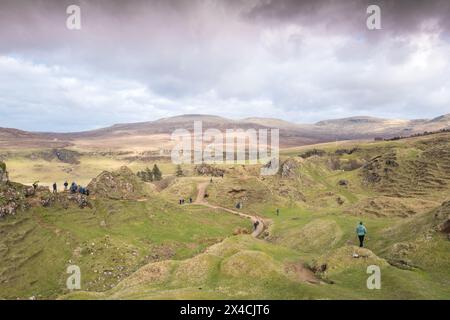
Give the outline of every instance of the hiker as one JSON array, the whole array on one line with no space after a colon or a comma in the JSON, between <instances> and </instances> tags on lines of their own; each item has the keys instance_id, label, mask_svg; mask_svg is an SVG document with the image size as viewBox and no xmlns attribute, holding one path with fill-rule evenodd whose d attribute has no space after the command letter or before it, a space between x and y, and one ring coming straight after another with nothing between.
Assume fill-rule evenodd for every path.
<instances>
[{"instance_id":1,"label":"hiker","mask_svg":"<svg viewBox=\"0 0 450 320\"><path fill-rule=\"evenodd\" d=\"M85 194L85 188L81 186L79 186L78 191L80 194Z\"/></svg>"},{"instance_id":2,"label":"hiker","mask_svg":"<svg viewBox=\"0 0 450 320\"><path fill-rule=\"evenodd\" d=\"M85 195L88 196L90 195L90 193L89 189L86 188L85 191Z\"/></svg>"},{"instance_id":3,"label":"hiker","mask_svg":"<svg viewBox=\"0 0 450 320\"><path fill-rule=\"evenodd\" d=\"M356 229L356 232L358 236L360 244L360 245L358 246L363 247L364 238L367 232L367 230L365 226L364 227L363 222L360 222Z\"/></svg>"},{"instance_id":4,"label":"hiker","mask_svg":"<svg viewBox=\"0 0 450 320\"><path fill-rule=\"evenodd\" d=\"M179 205L183 204L182 203L182 201L183 200L179 199Z\"/></svg>"},{"instance_id":5,"label":"hiker","mask_svg":"<svg viewBox=\"0 0 450 320\"><path fill-rule=\"evenodd\" d=\"M259 221L257 219L254 223L254 230L256 230L258 225L259 225Z\"/></svg>"},{"instance_id":6,"label":"hiker","mask_svg":"<svg viewBox=\"0 0 450 320\"><path fill-rule=\"evenodd\" d=\"M40 181L35 181L32 185L35 192L38 186L38 182Z\"/></svg>"},{"instance_id":7,"label":"hiker","mask_svg":"<svg viewBox=\"0 0 450 320\"><path fill-rule=\"evenodd\" d=\"M66 180L64 183L64 191L67 191L68 186L68 182Z\"/></svg>"},{"instance_id":8,"label":"hiker","mask_svg":"<svg viewBox=\"0 0 450 320\"><path fill-rule=\"evenodd\" d=\"M76 193L78 187L76 183L74 182L72 182L70 189L70 190L72 194L75 193Z\"/></svg>"},{"instance_id":9,"label":"hiker","mask_svg":"<svg viewBox=\"0 0 450 320\"><path fill-rule=\"evenodd\" d=\"M182 199L182 204L186 203L185 202L185 199Z\"/></svg>"},{"instance_id":10,"label":"hiker","mask_svg":"<svg viewBox=\"0 0 450 320\"><path fill-rule=\"evenodd\" d=\"M192 203L193 201L192 197L189 198L189 203Z\"/></svg>"},{"instance_id":11,"label":"hiker","mask_svg":"<svg viewBox=\"0 0 450 320\"><path fill-rule=\"evenodd\" d=\"M212 176L210 179L210 183L214 182L213 181Z\"/></svg>"},{"instance_id":12,"label":"hiker","mask_svg":"<svg viewBox=\"0 0 450 320\"><path fill-rule=\"evenodd\" d=\"M53 193L57 193L57 186L56 182L54 182L53 187Z\"/></svg>"},{"instance_id":13,"label":"hiker","mask_svg":"<svg viewBox=\"0 0 450 320\"><path fill-rule=\"evenodd\" d=\"M279 208L277 208L276 211L276 215L279 216Z\"/></svg>"}]
</instances>

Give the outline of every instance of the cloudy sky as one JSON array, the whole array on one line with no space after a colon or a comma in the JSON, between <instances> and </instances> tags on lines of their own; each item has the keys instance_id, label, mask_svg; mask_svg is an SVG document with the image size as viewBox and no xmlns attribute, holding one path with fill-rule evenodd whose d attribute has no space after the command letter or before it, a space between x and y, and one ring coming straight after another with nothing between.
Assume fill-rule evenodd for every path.
<instances>
[{"instance_id":1,"label":"cloudy sky","mask_svg":"<svg viewBox=\"0 0 450 320\"><path fill-rule=\"evenodd\" d=\"M0 0L0 126L39 131L75 131L91 129L118 123L153 120L163 117L189 113L213 114L237 119L251 116L279 118L300 123L310 123L325 119L361 115L395 118L430 118L450 112L450 0L411 1L407 0L378 1L360 0L333 1L267 0L167 0L145 1L93 0L87 1L67 0ZM382 30L367 30L367 6L375 3L381 7ZM81 7L81 30L66 29L67 7L75 3Z\"/></svg>"}]
</instances>

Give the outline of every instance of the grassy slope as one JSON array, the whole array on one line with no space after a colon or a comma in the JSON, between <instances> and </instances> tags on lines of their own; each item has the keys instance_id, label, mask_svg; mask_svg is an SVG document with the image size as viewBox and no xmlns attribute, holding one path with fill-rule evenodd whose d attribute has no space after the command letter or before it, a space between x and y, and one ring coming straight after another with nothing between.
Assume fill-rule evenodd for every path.
<instances>
[{"instance_id":1,"label":"grassy slope","mask_svg":"<svg viewBox=\"0 0 450 320\"><path fill-rule=\"evenodd\" d=\"M184 277L179 263L172 263L161 280L157 266L150 264L112 290L100 295L83 292L74 293L66 298L130 298L149 299L170 298L263 298L286 299L340 299L344 298L361 299L449 299L450 264L450 243L443 235L435 233L431 236L424 234L431 226L429 222L432 213L425 212L405 219L389 208L380 208L387 214L379 216L353 210L356 204L363 200L376 198L380 196L376 189L365 186L361 181L361 170L347 171L334 171L327 168L325 159L316 158L303 161L295 178L286 180L275 177L262 179L237 172L230 172L224 179L214 178L208 189L210 202L231 208L240 200L244 203L243 211L261 215L271 219L270 234L265 241L253 239L247 236L235 236L218 245L212 251L213 255L203 254L185 262L202 271L200 279L191 278L194 282L179 283L179 279ZM341 162L353 159L370 159L379 154L396 150L401 168L407 162L416 159L423 151L416 147L417 140L359 145L360 150L355 154L341 156ZM327 263L328 271L322 275L325 281L320 285L309 284L301 281L286 268L291 263L299 263L313 266ZM416 267L405 270L390 265L386 259L392 259L392 246L407 241L414 242L416 249L408 254L409 261ZM365 244L374 251L369 258L353 259L351 254L358 251L354 228L362 218L370 230ZM380 265L382 273L382 290L368 290L366 286L367 276L366 269L369 264ZM432 190L422 196L436 205L449 196L446 192ZM286 197L280 197L280 191L290 187L302 192L304 199L300 200L290 194ZM349 187L340 187L337 183L341 178L349 181ZM184 195L191 194L193 189L186 180ZM331 144L326 148L329 153L342 145ZM337 204L336 197L344 198L344 204ZM230 272L230 260L238 272ZM246 190L236 193L229 193L233 188ZM280 208L280 216L275 215L276 207ZM395 201L392 206L399 205ZM405 210L401 206L398 211Z\"/></svg>"},{"instance_id":2,"label":"grassy slope","mask_svg":"<svg viewBox=\"0 0 450 320\"><path fill-rule=\"evenodd\" d=\"M129 263L129 273L144 265L132 275L108 282L99 282L83 289L96 292L74 292L62 298L137 298L141 299L208 298L339 299L343 298L368 299L387 299L450 298L450 243L443 235L435 233L429 235L427 230L431 227L429 205L436 207L448 197L448 186L441 189L422 187L423 194L410 198L386 197L386 191L377 186L367 186L362 183L362 169L350 171L329 170L326 158L314 157L301 161L294 178L267 177L263 179L254 175L254 170L239 167L232 170L222 179L216 177L208 188L209 202L233 209L238 200L244 203L243 211L267 217L272 223L264 241L243 235L229 237L234 227L248 223L218 210L214 213L197 206L185 206L181 213L175 203L181 197L195 196L197 183L205 178L180 178L160 193L161 200L154 199L146 203L118 202L99 203L95 217L86 210L80 215L43 211L23 216L24 221L11 228L11 239L21 237L20 228L33 227L37 238L52 239L51 231L36 225L34 215L39 214L46 222L68 232L67 237L81 237L67 251L55 270L61 274L60 278L42 276L43 279L60 279L49 281L48 288L61 287L65 278L64 269L68 259L75 259L73 251L79 246L88 253L91 242L102 244L107 233L114 244L91 257L83 253L77 262L89 270L85 280L96 279L97 275L92 270L100 269L118 248L124 249L123 259ZM342 162L354 159L368 160L380 154L396 151L399 170L390 184L404 188L410 162L419 159L430 162L429 158L420 157L433 143L434 136L390 142L329 144L316 147L332 153L338 148L358 146L358 152L340 157ZM291 263L315 266L326 263L329 269L322 275L324 283L317 285L300 281L297 273L288 270ZM369 228L366 244L374 253L368 258L353 259L351 253L359 250L352 246L357 242L353 229L361 219ZM386 261L396 257L395 246L400 243L412 244L414 249L406 252L406 258L414 267L406 270L392 266ZM367 290L366 285L366 267L370 264L380 265L382 272L382 290ZM11 290L28 295L34 292L27 289L32 280L7 285ZM389 203L391 207L381 207L372 214L364 201ZM48 250L61 253L67 238L60 242L54 241ZM149 260L144 256L158 252L164 261L146 264ZM29 255L26 246L11 251L24 258ZM309 148L289 149L282 157L295 155ZM446 166L441 166L430 171L433 175L445 175ZM414 213L402 218L404 201ZM23 278L38 267L27 263L29 268L21 273ZM225 219L228 224L227 230L223 230L216 219ZM225 241L203 250L213 242L210 237L216 240L227 237ZM348 187L337 186L340 179L348 180ZM169 250L174 256L167 255L167 248L174 243L174 250ZM133 250L137 252L138 259L128 253ZM108 286L120 283L110 290L103 292ZM336 202L337 196L344 200L343 205ZM36 282L35 288L43 288L42 282ZM98 227L103 219L108 227ZM233 188L246 190L229 193ZM444 137L444 147L449 135L438 135ZM281 213L278 217L274 211L278 207ZM77 216L72 223L67 217ZM16 245L23 244L19 238ZM200 214L206 215L203 222Z\"/></svg>"},{"instance_id":3,"label":"grassy slope","mask_svg":"<svg viewBox=\"0 0 450 320\"><path fill-rule=\"evenodd\" d=\"M0 223L0 253L2 262L0 268L0 290L2 298L26 298L33 295L39 297L55 297L64 292L67 266L71 264L79 265L82 273L82 285L84 289L101 291L109 288L144 264L154 260L169 259L184 259L199 253L209 246L232 234L236 227L250 228L249 222L231 215L225 215L198 207L189 209L168 203L164 200L155 198L150 201L144 202L101 200L94 203L95 209L61 208L39 208L7 218Z\"/></svg>"}]
</instances>

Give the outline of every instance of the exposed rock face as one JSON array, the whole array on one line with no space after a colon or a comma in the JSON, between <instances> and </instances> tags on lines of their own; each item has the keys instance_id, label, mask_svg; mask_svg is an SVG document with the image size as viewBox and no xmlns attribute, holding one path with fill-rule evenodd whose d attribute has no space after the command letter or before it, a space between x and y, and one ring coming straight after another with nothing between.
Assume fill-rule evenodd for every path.
<instances>
[{"instance_id":1,"label":"exposed rock face","mask_svg":"<svg viewBox=\"0 0 450 320\"><path fill-rule=\"evenodd\" d=\"M372 159L362 167L363 182L367 184L376 184L380 182L384 179L389 177L393 173L395 168L400 167L397 161L397 157L395 153L389 153L375 157Z\"/></svg>"},{"instance_id":2,"label":"exposed rock face","mask_svg":"<svg viewBox=\"0 0 450 320\"><path fill-rule=\"evenodd\" d=\"M17 210L26 208L27 206L24 200L24 196L22 186L18 184L12 183L8 184L4 183L0 183L0 217L8 215L14 215L17 211Z\"/></svg>"},{"instance_id":3,"label":"exposed rock face","mask_svg":"<svg viewBox=\"0 0 450 320\"><path fill-rule=\"evenodd\" d=\"M105 171L91 181L87 187L92 195L114 199L136 199L145 195L144 188L144 184L128 167L123 166L119 170L112 172Z\"/></svg>"},{"instance_id":4,"label":"exposed rock face","mask_svg":"<svg viewBox=\"0 0 450 320\"><path fill-rule=\"evenodd\" d=\"M436 227L436 229L440 232L450 235L450 201L447 201L442 204L437 210L434 217L438 222L440 222Z\"/></svg>"},{"instance_id":5,"label":"exposed rock face","mask_svg":"<svg viewBox=\"0 0 450 320\"><path fill-rule=\"evenodd\" d=\"M306 159L313 156L319 156L319 157L327 155L325 154L327 153L323 150L317 149L314 149L306 151L305 152L299 155L299 157Z\"/></svg>"},{"instance_id":6,"label":"exposed rock face","mask_svg":"<svg viewBox=\"0 0 450 320\"><path fill-rule=\"evenodd\" d=\"M245 193L246 189L245 189L238 187L234 187L229 191L227 192L231 194Z\"/></svg>"},{"instance_id":7,"label":"exposed rock face","mask_svg":"<svg viewBox=\"0 0 450 320\"><path fill-rule=\"evenodd\" d=\"M30 186L26 186L19 183L11 182L8 183L0 182L0 218L9 215L15 215L20 210L25 210L29 208L38 206L49 207L57 204L61 205L65 208L68 208L70 204L75 204L81 208L92 207L86 195L78 194L71 194L66 192L55 194L51 193L48 187L43 186L39 186L35 189Z\"/></svg>"},{"instance_id":8,"label":"exposed rock face","mask_svg":"<svg viewBox=\"0 0 450 320\"><path fill-rule=\"evenodd\" d=\"M56 159L62 162L66 163L75 164L79 164L79 160L78 159L80 155L78 152L70 150L64 149L51 149L53 150L44 151L36 153L32 153L30 156L31 159L41 159L41 158L46 160L49 161Z\"/></svg>"},{"instance_id":9,"label":"exposed rock face","mask_svg":"<svg viewBox=\"0 0 450 320\"><path fill-rule=\"evenodd\" d=\"M14 202L10 202L10 203L0 206L0 217L3 217L7 215L14 215L16 212L18 208L18 204Z\"/></svg>"},{"instance_id":10,"label":"exposed rock face","mask_svg":"<svg viewBox=\"0 0 450 320\"><path fill-rule=\"evenodd\" d=\"M223 176L225 172L225 170L224 170L208 164L201 164L195 166L194 171L197 175L203 175L219 177L219 176Z\"/></svg>"},{"instance_id":11,"label":"exposed rock face","mask_svg":"<svg viewBox=\"0 0 450 320\"><path fill-rule=\"evenodd\" d=\"M87 207L91 208L92 206L89 201L87 196L82 194L77 193L73 194L65 192L64 193L60 193L56 195L49 192L40 196L40 204L44 207L49 207L54 205L59 204L63 206L63 208L67 209L71 203L76 205L81 208Z\"/></svg>"},{"instance_id":12,"label":"exposed rock face","mask_svg":"<svg viewBox=\"0 0 450 320\"><path fill-rule=\"evenodd\" d=\"M299 163L296 161L292 159L288 159L282 163L280 167L280 171L279 172L282 178L290 178L295 176L296 175L296 171L299 167Z\"/></svg>"},{"instance_id":13,"label":"exposed rock face","mask_svg":"<svg viewBox=\"0 0 450 320\"><path fill-rule=\"evenodd\" d=\"M348 154L348 155L352 154L357 151L360 150L356 147L349 149L337 149L335 152L335 154L340 155Z\"/></svg>"}]
</instances>

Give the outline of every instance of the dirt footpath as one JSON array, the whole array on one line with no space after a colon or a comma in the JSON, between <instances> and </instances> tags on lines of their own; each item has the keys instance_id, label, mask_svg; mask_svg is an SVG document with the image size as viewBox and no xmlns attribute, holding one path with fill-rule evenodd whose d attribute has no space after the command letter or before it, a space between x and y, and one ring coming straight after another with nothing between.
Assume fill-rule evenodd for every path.
<instances>
[{"instance_id":1,"label":"dirt footpath","mask_svg":"<svg viewBox=\"0 0 450 320\"><path fill-rule=\"evenodd\" d=\"M210 208L223 210L233 214L235 214L240 216L251 220L253 225L258 222L256 229L252 232L252 236L256 238L264 231L265 227L264 220L260 217L248 214L220 206L212 205L207 202L205 198L206 190L210 182L202 182L204 183L199 183L197 187L198 191L196 200L195 200L194 204L204 205Z\"/></svg>"}]
</instances>

